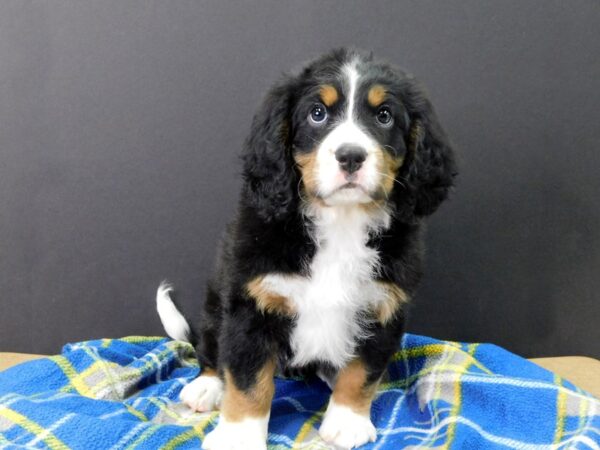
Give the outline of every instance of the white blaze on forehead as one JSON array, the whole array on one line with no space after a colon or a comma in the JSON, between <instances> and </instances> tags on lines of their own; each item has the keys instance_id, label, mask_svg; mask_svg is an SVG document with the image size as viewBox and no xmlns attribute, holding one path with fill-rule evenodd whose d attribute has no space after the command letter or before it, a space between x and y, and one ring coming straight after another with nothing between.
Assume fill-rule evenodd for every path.
<instances>
[{"instance_id":1,"label":"white blaze on forehead","mask_svg":"<svg viewBox=\"0 0 600 450\"><path fill-rule=\"evenodd\" d=\"M335 157L335 151L345 145L351 145L363 148L367 152L367 157L361 168L358 182L368 191L376 189L379 177L375 159L372 155L379 150L375 140L361 127L356 114L356 107L359 101L357 92L360 86L360 73L358 67L358 61L354 60L344 66L341 71L346 92L347 106L342 117L320 144L317 153L317 180L320 193L325 197L332 193L338 188L345 183L344 176L340 170L339 163ZM337 192L338 200L344 203L349 202L353 203L370 202L370 198L367 194L359 192L347 198L349 193Z\"/></svg>"},{"instance_id":2,"label":"white blaze on forehead","mask_svg":"<svg viewBox=\"0 0 600 450\"><path fill-rule=\"evenodd\" d=\"M345 66L343 71L346 78L348 82L349 90L347 98L348 100L348 105L346 119L348 121L353 121L353 116L355 100L356 90L359 78L359 74L356 67L357 63L358 62L354 61Z\"/></svg>"}]
</instances>

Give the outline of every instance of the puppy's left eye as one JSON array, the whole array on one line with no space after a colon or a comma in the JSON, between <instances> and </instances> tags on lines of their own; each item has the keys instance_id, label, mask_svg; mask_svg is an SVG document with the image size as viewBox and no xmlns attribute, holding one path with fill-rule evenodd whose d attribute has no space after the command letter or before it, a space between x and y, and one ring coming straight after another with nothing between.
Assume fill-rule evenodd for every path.
<instances>
[{"instance_id":1,"label":"puppy's left eye","mask_svg":"<svg viewBox=\"0 0 600 450\"><path fill-rule=\"evenodd\" d=\"M393 123L393 118L392 114L390 110L387 106L384 106L379 109L376 114L376 119L379 125L386 128L390 127Z\"/></svg>"}]
</instances>

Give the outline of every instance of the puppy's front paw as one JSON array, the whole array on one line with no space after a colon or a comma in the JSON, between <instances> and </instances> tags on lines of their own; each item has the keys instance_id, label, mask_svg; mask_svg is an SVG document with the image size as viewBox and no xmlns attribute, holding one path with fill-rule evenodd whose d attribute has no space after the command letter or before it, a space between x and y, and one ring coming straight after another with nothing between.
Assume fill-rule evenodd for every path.
<instances>
[{"instance_id":1,"label":"puppy's front paw","mask_svg":"<svg viewBox=\"0 0 600 450\"><path fill-rule=\"evenodd\" d=\"M349 449L357 447L376 440L376 430L370 420L369 416L358 414L354 412L349 408L345 406L335 404L335 402L330 401L324 418L319 431L321 438L328 443L342 448Z\"/></svg>"},{"instance_id":2,"label":"puppy's front paw","mask_svg":"<svg viewBox=\"0 0 600 450\"><path fill-rule=\"evenodd\" d=\"M219 406L223 393L223 382L216 376L201 375L185 386L181 391L179 396L181 401L193 410L200 412L212 411Z\"/></svg>"},{"instance_id":3,"label":"puppy's front paw","mask_svg":"<svg viewBox=\"0 0 600 450\"><path fill-rule=\"evenodd\" d=\"M226 420L221 416L218 424L205 438L202 444L203 450L266 450L268 417L264 418L247 418L237 422L230 422Z\"/></svg>"}]
</instances>

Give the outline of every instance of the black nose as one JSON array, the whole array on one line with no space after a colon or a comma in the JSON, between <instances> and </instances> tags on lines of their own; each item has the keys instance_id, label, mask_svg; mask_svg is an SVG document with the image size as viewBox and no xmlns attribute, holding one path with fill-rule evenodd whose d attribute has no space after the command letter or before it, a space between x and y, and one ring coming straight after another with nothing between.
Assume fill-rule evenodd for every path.
<instances>
[{"instance_id":1,"label":"black nose","mask_svg":"<svg viewBox=\"0 0 600 450\"><path fill-rule=\"evenodd\" d=\"M359 170L362 164L365 160L367 155L366 151L362 147L351 145L343 146L336 150L335 155L336 158L339 162L340 166L343 170L349 174L351 174Z\"/></svg>"}]
</instances>

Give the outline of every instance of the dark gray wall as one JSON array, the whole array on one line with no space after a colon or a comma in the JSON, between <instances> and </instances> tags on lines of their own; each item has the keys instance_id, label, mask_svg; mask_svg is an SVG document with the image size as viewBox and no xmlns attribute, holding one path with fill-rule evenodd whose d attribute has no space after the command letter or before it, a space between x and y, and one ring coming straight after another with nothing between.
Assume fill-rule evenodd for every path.
<instances>
[{"instance_id":1,"label":"dark gray wall","mask_svg":"<svg viewBox=\"0 0 600 450\"><path fill-rule=\"evenodd\" d=\"M254 109L265 90L281 73L334 46L349 45L369 49L414 73L428 86L441 119L460 152L461 173L455 195L429 223L427 276L412 309L410 331L443 338L494 342L525 355L600 354L600 126L600 32L600 7L598 1L525 1L353 2L344 0L325 2L134 1L124 0L39 2L12 0L0 2L0 351L58 352L64 342L103 337L163 333L154 310L153 295L159 281L167 277L179 287L188 310L203 291L218 235L233 212L239 185L237 157Z\"/></svg>"}]
</instances>

